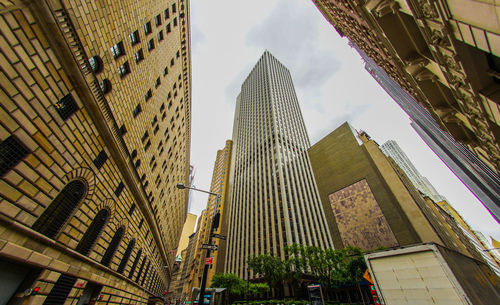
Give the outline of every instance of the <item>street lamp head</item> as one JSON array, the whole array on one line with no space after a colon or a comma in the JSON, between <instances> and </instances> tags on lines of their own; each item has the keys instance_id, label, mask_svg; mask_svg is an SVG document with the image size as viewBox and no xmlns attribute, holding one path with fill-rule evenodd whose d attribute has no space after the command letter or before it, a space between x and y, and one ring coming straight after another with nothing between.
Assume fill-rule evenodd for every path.
<instances>
[{"instance_id":1,"label":"street lamp head","mask_svg":"<svg viewBox=\"0 0 500 305\"><path fill-rule=\"evenodd\" d=\"M183 183L179 183L175 186L179 189L185 189L186 187Z\"/></svg>"}]
</instances>

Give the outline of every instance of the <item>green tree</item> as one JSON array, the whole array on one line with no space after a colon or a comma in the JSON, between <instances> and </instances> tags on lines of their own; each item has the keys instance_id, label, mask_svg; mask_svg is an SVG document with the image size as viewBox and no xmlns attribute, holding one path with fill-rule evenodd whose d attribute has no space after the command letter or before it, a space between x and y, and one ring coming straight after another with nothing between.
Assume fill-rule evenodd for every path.
<instances>
[{"instance_id":1,"label":"green tree","mask_svg":"<svg viewBox=\"0 0 500 305\"><path fill-rule=\"evenodd\" d=\"M226 300L228 304L231 304L232 300L243 295L246 290L246 281L242 280L236 274L232 273L217 273L212 277L211 286L213 288L226 288L227 292L227 296Z\"/></svg>"},{"instance_id":2,"label":"green tree","mask_svg":"<svg viewBox=\"0 0 500 305\"><path fill-rule=\"evenodd\" d=\"M247 262L248 266L257 274L261 276L267 284L271 287L277 288L281 292L281 289L278 288L282 286L283 282L287 277L286 266L285 262L279 257L274 256L265 254L261 254L261 255L250 257Z\"/></svg>"}]
</instances>

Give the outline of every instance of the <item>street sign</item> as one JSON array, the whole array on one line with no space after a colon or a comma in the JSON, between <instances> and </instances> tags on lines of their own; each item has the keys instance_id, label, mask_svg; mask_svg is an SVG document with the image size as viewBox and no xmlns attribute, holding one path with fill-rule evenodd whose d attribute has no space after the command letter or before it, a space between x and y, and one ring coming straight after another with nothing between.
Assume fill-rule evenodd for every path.
<instances>
[{"instance_id":1,"label":"street sign","mask_svg":"<svg viewBox=\"0 0 500 305\"><path fill-rule=\"evenodd\" d=\"M213 239L214 238L217 238L222 240L226 240L226 236L218 234L212 234Z\"/></svg>"},{"instance_id":2,"label":"street sign","mask_svg":"<svg viewBox=\"0 0 500 305\"><path fill-rule=\"evenodd\" d=\"M373 281L369 272L369 269L366 269L365 274L364 272L363 278L364 278L369 282L372 284L373 284Z\"/></svg>"},{"instance_id":3,"label":"street sign","mask_svg":"<svg viewBox=\"0 0 500 305\"><path fill-rule=\"evenodd\" d=\"M218 249L217 245L203 244L202 245L202 249L216 251Z\"/></svg>"},{"instance_id":4,"label":"street sign","mask_svg":"<svg viewBox=\"0 0 500 305\"><path fill-rule=\"evenodd\" d=\"M206 258L205 261L205 265L209 265L213 263L213 257L208 257L210 258Z\"/></svg>"}]
</instances>

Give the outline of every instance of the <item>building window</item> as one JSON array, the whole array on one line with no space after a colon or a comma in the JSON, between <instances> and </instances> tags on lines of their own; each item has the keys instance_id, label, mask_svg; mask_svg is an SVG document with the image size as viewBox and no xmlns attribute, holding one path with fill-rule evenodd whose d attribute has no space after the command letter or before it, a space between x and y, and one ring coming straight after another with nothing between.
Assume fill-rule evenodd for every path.
<instances>
[{"instance_id":1,"label":"building window","mask_svg":"<svg viewBox=\"0 0 500 305\"><path fill-rule=\"evenodd\" d=\"M125 54L124 51L123 45L121 41L111 47L111 52L114 58L116 59Z\"/></svg>"},{"instance_id":2,"label":"building window","mask_svg":"<svg viewBox=\"0 0 500 305\"><path fill-rule=\"evenodd\" d=\"M133 249L135 245L135 239L132 239L129 243L125 252L123 256L119 266L117 270L118 273L123 273L124 270L127 264Z\"/></svg>"},{"instance_id":3,"label":"building window","mask_svg":"<svg viewBox=\"0 0 500 305\"><path fill-rule=\"evenodd\" d=\"M161 81L159 77L158 77L155 82L155 88L157 88L161 83Z\"/></svg>"},{"instance_id":4,"label":"building window","mask_svg":"<svg viewBox=\"0 0 500 305\"><path fill-rule=\"evenodd\" d=\"M118 197L121 195L121 194L124 188L124 186L123 182L120 182L116 189L115 188L115 192L114 192L117 198Z\"/></svg>"},{"instance_id":5,"label":"building window","mask_svg":"<svg viewBox=\"0 0 500 305\"><path fill-rule=\"evenodd\" d=\"M147 130L143 135L141 139L142 143L144 143L147 139L149 136Z\"/></svg>"},{"instance_id":6,"label":"building window","mask_svg":"<svg viewBox=\"0 0 500 305\"><path fill-rule=\"evenodd\" d=\"M174 59L172 58L170 62L170 63L171 68L174 64Z\"/></svg>"},{"instance_id":7,"label":"building window","mask_svg":"<svg viewBox=\"0 0 500 305\"><path fill-rule=\"evenodd\" d=\"M133 117L136 118L142 111L141 105L139 104L138 104L133 111Z\"/></svg>"},{"instance_id":8,"label":"building window","mask_svg":"<svg viewBox=\"0 0 500 305\"><path fill-rule=\"evenodd\" d=\"M121 137L122 136L126 134L127 130L125 125L124 124L120 127L119 132Z\"/></svg>"},{"instance_id":9,"label":"building window","mask_svg":"<svg viewBox=\"0 0 500 305\"><path fill-rule=\"evenodd\" d=\"M135 148L130 155L130 157L132 160L136 158L134 157L137 157L137 151Z\"/></svg>"},{"instance_id":10,"label":"building window","mask_svg":"<svg viewBox=\"0 0 500 305\"><path fill-rule=\"evenodd\" d=\"M162 23L161 19L161 15L160 14L156 16L155 19L155 23L157 27L161 25Z\"/></svg>"},{"instance_id":11,"label":"building window","mask_svg":"<svg viewBox=\"0 0 500 305\"><path fill-rule=\"evenodd\" d=\"M132 278L136 268L137 264L140 259L142 253L142 249L139 249L139 250L135 258L130 271L128 277L130 279Z\"/></svg>"},{"instance_id":12,"label":"building window","mask_svg":"<svg viewBox=\"0 0 500 305\"><path fill-rule=\"evenodd\" d=\"M174 18L173 21L173 26L176 27L178 25L177 18Z\"/></svg>"},{"instance_id":13,"label":"building window","mask_svg":"<svg viewBox=\"0 0 500 305\"><path fill-rule=\"evenodd\" d=\"M142 49L140 49L135 53L134 54L134 55L136 63L137 63L143 60L144 58L143 52Z\"/></svg>"},{"instance_id":14,"label":"building window","mask_svg":"<svg viewBox=\"0 0 500 305\"><path fill-rule=\"evenodd\" d=\"M139 269L135 280L137 284L138 282L139 284L139 279L142 274L143 269L146 261L147 259L147 257L145 256L142 261L141 265Z\"/></svg>"},{"instance_id":15,"label":"building window","mask_svg":"<svg viewBox=\"0 0 500 305\"><path fill-rule=\"evenodd\" d=\"M66 185L42 214L33 225L32 229L50 238L54 238L62 227L68 218L72 215L74 210L83 198L88 189L86 184L79 180L73 180Z\"/></svg>"},{"instance_id":16,"label":"building window","mask_svg":"<svg viewBox=\"0 0 500 305\"><path fill-rule=\"evenodd\" d=\"M144 24L144 31L146 35L150 34L152 33L151 22L146 22L148 23Z\"/></svg>"},{"instance_id":17,"label":"building window","mask_svg":"<svg viewBox=\"0 0 500 305\"><path fill-rule=\"evenodd\" d=\"M163 76L166 76L168 73L168 69L166 66L163 71Z\"/></svg>"},{"instance_id":18,"label":"building window","mask_svg":"<svg viewBox=\"0 0 500 305\"><path fill-rule=\"evenodd\" d=\"M124 228L120 227L115 233L104 254L101 260L101 264L108 267L113 257L115 252L119 245L122 239L124 232Z\"/></svg>"},{"instance_id":19,"label":"building window","mask_svg":"<svg viewBox=\"0 0 500 305\"><path fill-rule=\"evenodd\" d=\"M122 65L118 67L118 72L121 78L125 77L126 75L130 73L130 68L128 62L129 61L127 61L122 64Z\"/></svg>"},{"instance_id":20,"label":"building window","mask_svg":"<svg viewBox=\"0 0 500 305\"><path fill-rule=\"evenodd\" d=\"M128 214L131 216L135 210L136 206L135 203L132 203L131 207L129 209Z\"/></svg>"},{"instance_id":21,"label":"building window","mask_svg":"<svg viewBox=\"0 0 500 305\"><path fill-rule=\"evenodd\" d=\"M100 82L99 83L100 88L102 93L104 94L108 93L111 89L111 85L109 80L107 79L105 79Z\"/></svg>"},{"instance_id":22,"label":"building window","mask_svg":"<svg viewBox=\"0 0 500 305\"><path fill-rule=\"evenodd\" d=\"M132 46L140 42L139 32L137 30L132 33L130 34L129 35L130 42Z\"/></svg>"},{"instance_id":23,"label":"building window","mask_svg":"<svg viewBox=\"0 0 500 305\"><path fill-rule=\"evenodd\" d=\"M100 72L102 67L100 58L98 56L94 56L90 58L89 59L89 64L92 71L93 72L95 73Z\"/></svg>"},{"instance_id":24,"label":"building window","mask_svg":"<svg viewBox=\"0 0 500 305\"><path fill-rule=\"evenodd\" d=\"M85 255L88 255L93 246L100 235L103 229L106 224L110 214L109 210L105 209L101 209L97 214L83 236L75 249L78 252Z\"/></svg>"},{"instance_id":25,"label":"building window","mask_svg":"<svg viewBox=\"0 0 500 305\"><path fill-rule=\"evenodd\" d=\"M154 49L155 48L154 44L154 40L152 39L148 41L147 45L148 51L150 51Z\"/></svg>"},{"instance_id":26,"label":"building window","mask_svg":"<svg viewBox=\"0 0 500 305\"><path fill-rule=\"evenodd\" d=\"M170 23L166 25L166 32L167 34L171 32L171 27Z\"/></svg>"},{"instance_id":27,"label":"building window","mask_svg":"<svg viewBox=\"0 0 500 305\"><path fill-rule=\"evenodd\" d=\"M176 12L176 3L173 3L172 6L172 13L175 14Z\"/></svg>"},{"instance_id":28,"label":"building window","mask_svg":"<svg viewBox=\"0 0 500 305\"><path fill-rule=\"evenodd\" d=\"M169 9L167 9L169 8L165 9L164 14L164 18L167 19L170 17Z\"/></svg>"},{"instance_id":29,"label":"building window","mask_svg":"<svg viewBox=\"0 0 500 305\"><path fill-rule=\"evenodd\" d=\"M108 157L105 151L103 149L98 155L93 161L93 162L97 169L100 169L104 164L108 158Z\"/></svg>"},{"instance_id":30,"label":"building window","mask_svg":"<svg viewBox=\"0 0 500 305\"><path fill-rule=\"evenodd\" d=\"M138 226L138 230L140 230L143 224L144 220L145 219L141 219L141 220Z\"/></svg>"},{"instance_id":31,"label":"building window","mask_svg":"<svg viewBox=\"0 0 500 305\"><path fill-rule=\"evenodd\" d=\"M0 143L0 177L4 175L8 172L20 162L26 155L31 152L27 149L25 145L21 143L15 135L11 135Z\"/></svg>"},{"instance_id":32,"label":"building window","mask_svg":"<svg viewBox=\"0 0 500 305\"><path fill-rule=\"evenodd\" d=\"M176 53L176 58L179 58L180 57L180 53L178 50Z\"/></svg>"},{"instance_id":33,"label":"building window","mask_svg":"<svg viewBox=\"0 0 500 305\"><path fill-rule=\"evenodd\" d=\"M152 92L150 88L145 95L145 101L148 101L152 96Z\"/></svg>"},{"instance_id":34,"label":"building window","mask_svg":"<svg viewBox=\"0 0 500 305\"><path fill-rule=\"evenodd\" d=\"M160 30L157 35L158 39L159 42L163 40L163 32L164 31Z\"/></svg>"},{"instance_id":35,"label":"building window","mask_svg":"<svg viewBox=\"0 0 500 305\"><path fill-rule=\"evenodd\" d=\"M78 107L71 94L67 94L54 105L55 108L58 113L63 120L67 120L74 113L78 110Z\"/></svg>"}]
</instances>

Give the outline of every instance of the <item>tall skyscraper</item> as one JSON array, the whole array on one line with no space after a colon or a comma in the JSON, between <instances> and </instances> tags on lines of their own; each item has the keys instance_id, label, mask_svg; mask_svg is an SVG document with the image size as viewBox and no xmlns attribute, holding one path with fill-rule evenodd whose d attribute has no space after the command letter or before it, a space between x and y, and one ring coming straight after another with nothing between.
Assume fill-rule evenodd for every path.
<instances>
[{"instance_id":1,"label":"tall skyscraper","mask_svg":"<svg viewBox=\"0 0 500 305\"><path fill-rule=\"evenodd\" d=\"M415 167L404 152L395 141L389 140L380 147L381 151L387 156L392 158L405 173L408 177L414 186L421 192L431 198L435 202L439 202L447 199L440 195L438 193L428 180L428 179L422 176Z\"/></svg>"},{"instance_id":2,"label":"tall skyscraper","mask_svg":"<svg viewBox=\"0 0 500 305\"><path fill-rule=\"evenodd\" d=\"M447 132L445 132L435 120L433 116L381 68L376 64L374 60L367 56L366 53L351 42L352 47L356 49L365 62L365 68L380 85L409 116L412 120L411 125L424 141L447 166L468 188L483 204L498 221L500 221L500 178L498 174L486 165L473 153L468 148L454 140Z\"/></svg>"},{"instance_id":3,"label":"tall skyscraper","mask_svg":"<svg viewBox=\"0 0 500 305\"><path fill-rule=\"evenodd\" d=\"M332 245L330 236L307 154L310 143L303 120L289 70L266 50L242 85L240 93L237 98L233 134L234 147L230 180L231 198L228 226L228 235L225 271L235 273L247 279L246 261L249 256L266 253L284 257L284 246L296 243L307 245L314 245L324 248Z\"/></svg>"},{"instance_id":4,"label":"tall skyscraper","mask_svg":"<svg viewBox=\"0 0 500 305\"><path fill-rule=\"evenodd\" d=\"M437 124L457 141L464 145L496 173L500 172L500 66L500 30L497 12L500 4L477 1L454 1L450 0L422 1L401 0L397 1L355 1L313 0L324 16L335 28L340 35L348 37L355 44L420 104L431 113Z\"/></svg>"},{"instance_id":5,"label":"tall skyscraper","mask_svg":"<svg viewBox=\"0 0 500 305\"><path fill-rule=\"evenodd\" d=\"M173 193L178 182L188 183L191 93L189 19L189 2L184 0L134 1L93 1L29 0L25 1L3 1L0 6L0 185L0 303L53 305L94 303L125 304L148 304L160 302L168 284L187 208L187 193ZM23 293L35 288L34 293Z\"/></svg>"}]
</instances>

